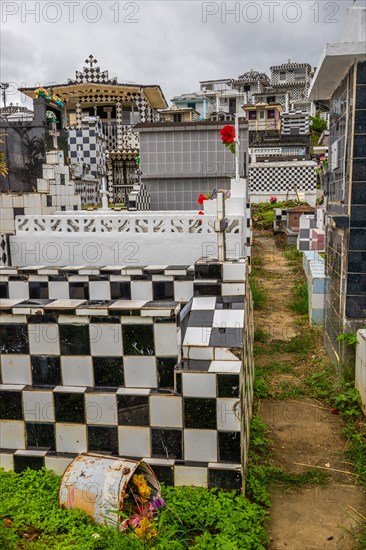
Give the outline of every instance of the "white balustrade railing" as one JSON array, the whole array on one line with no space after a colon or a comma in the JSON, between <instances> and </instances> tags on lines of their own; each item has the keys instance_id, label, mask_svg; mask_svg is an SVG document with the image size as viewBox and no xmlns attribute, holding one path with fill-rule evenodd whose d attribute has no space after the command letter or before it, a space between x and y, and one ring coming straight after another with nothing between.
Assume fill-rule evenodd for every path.
<instances>
[{"instance_id":1,"label":"white balustrade railing","mask_svg":"<svg viewBox=\"0 0 366 550\"><path fill-rule=\"evenodd\" d=\"M137 234L142 233L152 234L157 233L200 233L207 234L214 233L214 222L216 218L214 215L199 215L195 213L189 214L176 212L167 214L159 214L151 213L145 214L95 213L87 214L81 212L77 213L59 213L51 215L38 215L16 216L16 235L43 232L50 233L102 233L109 232ZM228 224L227 233L243 233L244 225L244 218L240 216L228 217Z\"/></svg>"}]
</instances>

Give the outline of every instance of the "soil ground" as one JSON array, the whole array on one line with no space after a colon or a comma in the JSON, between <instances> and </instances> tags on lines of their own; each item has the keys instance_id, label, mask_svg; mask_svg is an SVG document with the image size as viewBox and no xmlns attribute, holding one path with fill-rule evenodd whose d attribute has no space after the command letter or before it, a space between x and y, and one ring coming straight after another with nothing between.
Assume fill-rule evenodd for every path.
<instances>
[{"instance_id":1,"label":"soil ground","mask_svg":"<svg viewBox=\"0 0 366 550\"><path fill-rule=\"evenodd\" d=\"M365 516L366 496L361 487L355 485L355 477L352 473L352 466L344 454L346 439L342 433L344 422L322 403L305 395L290 399L276 399L276 389L296 388L309 373L297 354L276 352L275 345L270 353L257 351L255 358L256 368L266 369L268 364L268 381L274 398L260 400L258 414L270 428L269 436L273 441L270 462L289 472L303 473L311 467L317 467L330 475L327 487L304 488L295 493L271 489L272 505L270 512L271 520L269 526L270 550L349 550L357 548L344 529L355 525L360 519L355 510ZM254 257L260 258L261 265L256 278L259 285L267 290L268 297L266 307L255 310L255 328L265 330L269 336L269 348L277 341L287 341L307 330L303 320L289 309L294 281L298 276L284 254L284 248L269 232L256 230L254 242ZM318 354L309 359L313 372L319 356L326 355L320 340Z\"/></svg>"}]
</instances>

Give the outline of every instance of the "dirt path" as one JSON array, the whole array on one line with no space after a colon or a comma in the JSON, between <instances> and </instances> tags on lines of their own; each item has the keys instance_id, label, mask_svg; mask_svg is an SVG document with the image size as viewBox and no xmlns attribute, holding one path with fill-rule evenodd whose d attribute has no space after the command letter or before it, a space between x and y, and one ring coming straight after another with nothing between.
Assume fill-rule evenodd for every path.
<instances>
[{"instance_id":1,"label":"dirt path","mask_svg":"<svg viewBox=\"0 0 366 550\"><path fill-rule=\"evenodd\" d=\"M353 550L357 548L342 527L352 527L358 519L352 508L364 514L366 507L366 495L360 487L355 486L352 468L344 453L346 440L342 433L343 421L315 399L300 395L294 399L264 399L260 401L258 413L270 428L269 436L273 442L270 462L290 473L302 473L314 466L330 474L330 483L324 488L318 487L302 489L298 492L284 492L271 488L272 506L270 512L271 519L269 527L270 550ZM298 316L288 309L295 277L282 249L276 245L274 238L267 231L255 234L254 254L261 258L261 266L256 279L270 294L268 306L262 310L255 310L255 327L266 330L269 334L269 352L257 352L255 359L256 368L268 369L269 384L276 388L283 383L295 388L301 382L303 365L299 365L298 355L292 353L276 351L275 340L287 341L305 331Z\"/></svg>"}]
</instances>

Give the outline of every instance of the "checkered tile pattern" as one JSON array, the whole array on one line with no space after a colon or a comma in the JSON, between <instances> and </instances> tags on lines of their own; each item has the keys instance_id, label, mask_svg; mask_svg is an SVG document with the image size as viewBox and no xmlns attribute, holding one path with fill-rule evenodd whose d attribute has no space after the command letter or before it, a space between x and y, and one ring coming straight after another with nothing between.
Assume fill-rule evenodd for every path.
<instances>
[{"instance_id":1,"label":"checkered tile pattern","mask_svg":"<svg viewBox=\"0 0 366 550\"><path fill-rule=\"evenodd\" d=\"M75 79L68 79L68 84L91 83L110 84L117 85L117 77L109 78L109 74L108 71L101 71L99 66L92 66L98 62L93 56L89 56L89 58L85 62L89 64L89 67L84 67L82 72L77 70Z\"/></svg>"},{"instance_id":2,"label":"checkered tile pattern","mask_svg":"<svg viewBox=\"0 0 366 550\"><path fill-rule=\"evenodd\" d=\"M103 133L100 119L96 119L92 121L83 120L81 128L70 128L68 132L68 146L71 163L76 163L81 153L81 160L89 167L91 175L97 178L106 173L106 139Z\"/></svg>"},{"instance_id":3,"label":"checkered tile pattern","mask_svg":"<svg viewBox=\"0 0 366 550\"><path fill-rule=\"evenodd\" d=\"M270 193L274 194L279 193L294 192L295 188L298 192L315 191L316 187L316 175L315 168L312 163L308 165L297 165L289 163L280 163L274 163L258 164L249 166L249 182L250 192L255 193Z\"/></svg>"},{"instance_id":4,"label":"checkered tile pattern","mask_svg":"<svg viewBox=\"0 0 366 550\"><path fill-rule=\"evenodd\" d=\"M133 186L133 190L128 197L128 210L145 211L150 210L150 196L146 189L145 184L141 183Z\"/></svg>"},{"instance_id":5,"label":"checkered tile pattern","mask_svg":"<svg viewBox=\"0 0 366 550\"><path fill-rule=\"evenodd\" d=\"M0 267L3 266L7 266L9 261L9 248L8 237L5 233L4 235L0 235Z\"/></svg>"},{"instance_id":6,"label":"checkered tile pattern","mask_svg":"<svg viewBox=\"0 0 366 550\"><path fill-rule=\"evenodd\" d=\"M2 268L0 289L3 295L13 282L25 285L12 290L18 297L3 297L0 320L1 364L0 406L0 465L20 471L27 467L37 468L44 465L60 473L78 452L93 451L143 459L151 465L162 482L179 485L186 484L242 489L242 472L246 462L252 397L251 325L243 320L250 315L251 299L246 281L247 269L245 261L221 263L201 261L192 267L182 266L150 266L132 269L135 275L121 273L132 268L119 268L119 277L131 277L131 294L134 275L139 283L166 283L166 277L175 278L169 282L189 284L190 298L184 306L165 297L154 301L134 298L111 301L74 299L23 299L31 283L85 283L82 273L88 270L89 286L107 283L101 276L110 268L73 268L54 269L30 266L24 269ZM50 277L61 276L67 274L67 280L51 281ZM211 358L203 357L207 350L214 350ZM48 279L35 281L31 277Z\"/></svg>"}]
</instances>

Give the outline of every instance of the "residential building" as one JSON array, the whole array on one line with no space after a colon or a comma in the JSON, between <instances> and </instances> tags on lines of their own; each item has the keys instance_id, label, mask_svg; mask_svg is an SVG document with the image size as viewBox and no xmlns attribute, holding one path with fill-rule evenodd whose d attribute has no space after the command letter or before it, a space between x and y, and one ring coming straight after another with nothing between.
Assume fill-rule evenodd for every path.
<instances>
[{"instance_id":1,"label":"residential building","mask_svg":"<svg viewBox=\"0 0 366 550\"><path fill-rule=\"evenodd\" d=\"M175 123L180 122L192 122L196 121L200 119L200 113L195 109L190 107L184 108L185 107L180 108L175 105L167 109L159 109L159 118L161 122L171 122Z\"/></svg>"}]
</instances>

